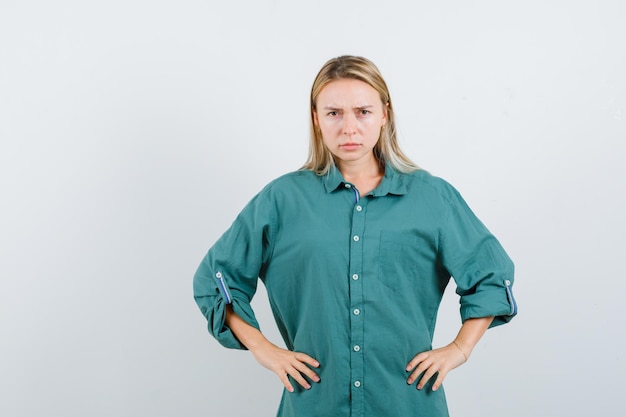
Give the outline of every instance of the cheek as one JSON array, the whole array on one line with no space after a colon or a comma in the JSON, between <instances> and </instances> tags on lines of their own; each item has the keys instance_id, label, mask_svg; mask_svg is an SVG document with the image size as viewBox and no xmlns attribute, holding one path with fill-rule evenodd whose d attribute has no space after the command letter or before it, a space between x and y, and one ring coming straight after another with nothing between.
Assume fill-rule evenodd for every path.
<instances>
[{"instance_id":1,"label":"cheek","mask_svg":"<svg viewBox=\"0 0 626 417\"><path fill-rule=\"evenodd\" d=\"M326 121L322 121L321 123L318 123L318 127L324 136L327 136L335 134L337 130L339 124Z\"/></svg>"},{"instance_id":2,"label":"cheek","mask_svg":"<svg viewBox=\"0 0 626 417\"><path fill-rule=\"evenodd\" d=\"M368 121L362 124L363 130L368 132L368 134L372 135L380 133L380 131L381 125L376 121L372 120L368 120Z\"/></svg>"},{"instance_id":3,"label":"cheek","mask_svg":"<svg viewBox=\"0 0 626 417\"><path fill-rule=\"evenodd\" d=\"M322 141L326 146L330 146L331 142L333 142L333 136L327 132L323 130L321 132L322 137Z\"/></svg>"}]
</instances>

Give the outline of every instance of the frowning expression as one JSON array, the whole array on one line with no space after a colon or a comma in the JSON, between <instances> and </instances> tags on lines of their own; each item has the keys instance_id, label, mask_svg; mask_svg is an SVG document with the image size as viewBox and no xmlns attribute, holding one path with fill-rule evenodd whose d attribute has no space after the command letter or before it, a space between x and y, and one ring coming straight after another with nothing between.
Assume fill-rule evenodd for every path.
<instances>
[{"instance_id":1,"label":"frowning expression","mask_svg":"<svg viewBox=\"0 0 626 417\"><path fill-rule=\"evenodd\" d=\"M328 83L318 94L314 116L315 125L320 129L324 144L340 163L366 161L373 157L373 150L380 136L381 129L387 121L387 113L379 94L374 88L362 81L354 79L341 79Z\"/></svg>"}]
</instances>

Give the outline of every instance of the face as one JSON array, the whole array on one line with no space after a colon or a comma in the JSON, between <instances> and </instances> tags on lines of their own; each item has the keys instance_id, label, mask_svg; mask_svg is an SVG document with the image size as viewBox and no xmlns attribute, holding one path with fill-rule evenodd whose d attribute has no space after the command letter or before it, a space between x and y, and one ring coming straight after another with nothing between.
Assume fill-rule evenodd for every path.
<instances>
[{"instance_id":1,"label":"face","mask_svg":"<svg viewBox=\"0 0 626 417\"><path fill-rule=\"evenodd\" d=\"M380 136L381 128L385 125L387 112L381 101L379 93L372 87L366 83L356 79L340 79L329 83L321 90L317 98L316 109L314 116L315 125L320 129L324 144L337 159L339 164L365 162L375 162L373 150Z\"/></svg>"}]
</instances>

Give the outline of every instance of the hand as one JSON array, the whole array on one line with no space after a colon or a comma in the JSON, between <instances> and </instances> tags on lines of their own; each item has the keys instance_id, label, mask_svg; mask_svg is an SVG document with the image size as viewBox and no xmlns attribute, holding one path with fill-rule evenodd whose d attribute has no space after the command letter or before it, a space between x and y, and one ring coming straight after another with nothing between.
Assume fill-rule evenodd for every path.
<instances>
[{"instance_id":1,"label":"hand","mask_svg":"<svg viewBox=\"0 0 626 417\"><path fill-rule=\"evenodd\" d=\"M438 375L431 390L435 391L440 387L448 372L456 368L461 365L466 361L466 357L461 348L452 343L444 347L420 353L413 358L408 364L406 368L407 372L413 371L407 380L407 384L412 384L423 373L422 377L416 386L418 390L422 389L427 382L438 372Z\"/></svg>"},{"instance_id":2,"label":"hand","mask_svg":"<svg viewBox=\"0 0 626 417\"><path fill-rule=\"evenodd\" d=\"M290 392L294 392L294 388L289 379L289 375L300 385L307 390L312 387L304 376L316 382L320 382L319 376L309 366L316 368L320 366L319 362L310 356L306 354L298 352L293 352L279 347L269 342L267 342L256 348L251 351L258 362L264 367L277 374L286 389Z\"/></svg>"}]
</instances>

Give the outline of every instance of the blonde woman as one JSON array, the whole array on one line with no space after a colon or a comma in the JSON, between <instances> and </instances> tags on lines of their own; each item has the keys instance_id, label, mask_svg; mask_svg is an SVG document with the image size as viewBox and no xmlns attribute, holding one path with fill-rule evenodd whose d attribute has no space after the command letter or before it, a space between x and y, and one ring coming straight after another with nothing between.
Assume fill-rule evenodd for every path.
<instances>
[{"instance_id":1,"label":"blonde woman","mask_svg":"<svg viewBox=\"0 0 626 417\"><path fill-rule=\"evenodd\" d=\"M442 383L449 372L467 361L486 329L509 322L518 312L512 294L513 264L497 240L467 206L460 194L448 183L418 168L398 147L393 108L387 85L375 65L363 57L343 56L329 60L318 73L311 90L311 133L309 157L303 168L274 180L252 199L202 261L194 278L194 297L209 324L209 330L225 347L249 350L260 364L275 373L285 387L277 416L333 416L448 416ZM432 339L440 300L451 277L456 281L462 325L454 341L433 350ZM250 303L259 280L263 281L286 350L272 343L261 333Z\"/></svg>"}]
</instances>

